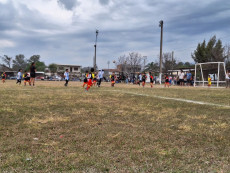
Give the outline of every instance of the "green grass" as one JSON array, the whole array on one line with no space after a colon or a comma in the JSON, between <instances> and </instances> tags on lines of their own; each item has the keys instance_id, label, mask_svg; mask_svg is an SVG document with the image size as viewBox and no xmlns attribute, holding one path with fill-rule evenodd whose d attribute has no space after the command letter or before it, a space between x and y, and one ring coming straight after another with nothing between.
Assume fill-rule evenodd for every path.
<instances>
[{"instance_id":1,"label":"green grass","mask_svg":"<svg viewBox=\"0 0 230 173\"><path fill-rule=\"evenodd\" d=\"M107 84L103 83L101 88L94 87L87 93L81 88L81 83L71 82L69 87L64 87L62 82L37 82L36 87L16 86L13 81L7 81L6 85L0 84L0 172L184 172L230 172L230 109L226 107L219 107L181 102L156 98L151 96L160 96L186 99L230 106L230 90L224 89L181 88L177 87L167 88L156 87L152 89L148 86L144 89L137 86L120 84L112 88ZM146 94L141 96L136 94Z\"/></svg>"}]
</instances>

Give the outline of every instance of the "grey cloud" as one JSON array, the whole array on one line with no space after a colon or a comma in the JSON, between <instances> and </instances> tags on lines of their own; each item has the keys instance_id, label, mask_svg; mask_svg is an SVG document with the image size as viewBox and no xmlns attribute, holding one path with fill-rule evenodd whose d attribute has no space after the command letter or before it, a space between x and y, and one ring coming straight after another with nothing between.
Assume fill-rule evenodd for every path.
<instances>
[{"instance_id":1,"label":"grey cloud","mask_svg":"<svg viewBox=\"0 0 230 173\"><path fill-rule=\"evenodd\" d=\"M58 0L58 3L64 6L67 10L71 10L75 7L77 6L78 2L77 0Z\"/></svg>"},{"instance_id":2,"label":"grey cloud","mask_svg":"<svg viewBox=\"0 0 230 173\"><path fill-rule=\"evenodd\" d=\"M105 5L109 4L109 0L99 0L100 4Z\"/></svg>"}]
</instances>

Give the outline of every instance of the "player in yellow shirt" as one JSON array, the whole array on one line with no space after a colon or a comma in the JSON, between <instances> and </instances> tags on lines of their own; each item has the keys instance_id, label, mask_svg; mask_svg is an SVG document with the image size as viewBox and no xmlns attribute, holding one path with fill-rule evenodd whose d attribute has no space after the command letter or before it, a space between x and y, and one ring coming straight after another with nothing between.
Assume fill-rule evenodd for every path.
<instances>
[{"instance_id":1,"label":"player in yellow shirt","mask_svg":"<svg viewBox=\"0 0 230 173\"><path fill-rule=\"evenodd\" d=\"M211 82L212 84L210 74L208 77L208 87L211 87Z\"/></svg>"}]
</instances>

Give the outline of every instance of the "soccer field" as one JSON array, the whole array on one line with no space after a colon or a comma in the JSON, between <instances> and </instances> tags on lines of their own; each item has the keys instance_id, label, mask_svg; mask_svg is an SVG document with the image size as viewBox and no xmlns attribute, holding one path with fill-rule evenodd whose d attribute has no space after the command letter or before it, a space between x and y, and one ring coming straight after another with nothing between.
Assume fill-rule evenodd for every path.
<instances>
[{"instance_id":1,"label":"soccer field","mask_svg":"<svg viewBox=\"0 0 230 173\"><path fill-rule=\"evenodd\" d=\"M0 83L0 172L226 172L230 172L230 90L226 89L199 88L187 87L178 87L164 88L158 85L152 88L148 85L144 88L134 85L116 84L113 89L109 83L102 83L102 88L93 87L86 93L82 87L82 83L76 82L70 82L68 87L64 87L64 82L50 82L44 81L36 82L36 87L24 86L17 86L14 81L6 81L5 85Z\"/></svg>"}]
</instances>

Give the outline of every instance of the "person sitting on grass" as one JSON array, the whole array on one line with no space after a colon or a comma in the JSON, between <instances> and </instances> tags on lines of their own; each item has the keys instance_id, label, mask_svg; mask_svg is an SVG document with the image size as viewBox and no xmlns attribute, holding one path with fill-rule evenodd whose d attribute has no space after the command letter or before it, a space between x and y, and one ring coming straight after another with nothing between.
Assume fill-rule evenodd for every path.
<instances>
[{"instance_id":1,"label":"person sitting on grass","mask_svg":"<svg viewBox=\"0 0 230 173\"><path fill-rule=\"evenodd\" d=\"M111 87L114 87L116 79L115 73L113 72L111 76Z\"/></svg>"},{"instance_id":2,"label":"person sitting on grass","mask_svg":"<svg viewBox=\"0 0 230 173\"><path fill-rule=\"evenodd\" d=\"M17 80L16 84L18 84L18 82L20 86L21 85L22 75L22 69L19 69L19 71L17 75Z\"/></svg>"},{"instance_id":3,"label":"person sitting on grass","mask_svg":"<svg viewBox=\"0 0 230 173\"><path fill-rule=\"evenodd\" d=\"M169 78L167 73L165 76L165 83L164 87L166 87L167 85L168 89L170 85L169 82Z\"/></svg>"},{"instance_id":4,"label":"person sitting on grass","mask_svg":"<svg viewBox=\"0 0 230 173\"><path fill-rule=\"evenodd\" d=\"M6 73L4 71L2 75L1 74L2 79L2 83L5 83L6 77Z\"/></svg>"},{"instance_id":5,"label":"person sitting on grass","mask_svg":"<svg viewBox=\"0 0 230 173\"><path fill-rule=\"evenodd\" d=\"M23 74L24 82L24 86L26 86L27 81L31 87L30 76L30 75L25 69L25 73Z\"/></svg>"},{"instance_id":6,"label":"person sitting on grass","mask_svg":"<svg viewBox=\"0 0 230 173\"><path fill-rule=\"evenodd\" d=\"M211 79L210 75L208 75L208 76L208 87L211 87L211 82L212 84Z\"/></svg>"},{"instance_id":7,"label":"person sitting on grass","mask_svg":"<svg viewBox=\"0 0 230 173\"><path fill-rule=\"evenodd\" d=\"M63 85L67 87L68 86L69 78L69 72L67 68L65 74L64 72L64 76L66 83Z\"/></svg>"},{"instance_id":8,"label":"person sitting on grass","mask_svg":"<svg viewBox=\"0 0 230 173\"><path fill-rule=\"evenodd\" d=\"M142 84L143 88L144 88L146 81L147 77L143 71L142 78Z\"/></svg>"}]
</instances>

